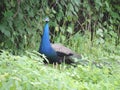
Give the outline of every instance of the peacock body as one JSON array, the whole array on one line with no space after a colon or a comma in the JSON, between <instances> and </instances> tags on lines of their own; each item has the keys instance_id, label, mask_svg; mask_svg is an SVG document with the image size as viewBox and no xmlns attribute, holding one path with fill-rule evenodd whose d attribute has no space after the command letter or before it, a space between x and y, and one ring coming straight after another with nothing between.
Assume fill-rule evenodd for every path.
<instances>
[{"instance_id":1,"label":"peacock body","mask_svg":"<svg viewBox=\"0 0 120 90\"><path fill-rule=\"evenodd\" d=\"M73 64L74 62L76 66L76 64L87 65L89 65L87 64L91 62L87 60L83 60L81 59L81 55L79 55L74 52L70 49L66 47L61 44L51 44L49 38L49 22L48 24L49 19L47 18L45 19L46 23L45 24L43 33L39 49L39 53L44 54L47 58L49 61L49 63L60 63L64 61L64 62L68 64L72 64L75 65ZM93 62L90 63L100 68L102 67L100 64L93 61ZM75 58L77 58L77 61L75 61Z\"/></svg>"},{"instance_id":2,"label":"peacock body","mask_svg":"<svg viewBox=\"0 0 120 90\"><path fill-rule=\"evenodd\" d=\"M73 63L72 58L70 57L75 57L73 56L78 57L80 56L78 55L70 49L66 47L61 44L51 44L49 38L49 22L48 24L49 20L48 18L45 19L46 23L45 24L43 33L39 49L39 53L44 54L47 58L49 61L49 63L57 63L55 62L60 63L64 61L66 61L64 62L71 64L69 63Z\"/></svg>"}]
</instances>

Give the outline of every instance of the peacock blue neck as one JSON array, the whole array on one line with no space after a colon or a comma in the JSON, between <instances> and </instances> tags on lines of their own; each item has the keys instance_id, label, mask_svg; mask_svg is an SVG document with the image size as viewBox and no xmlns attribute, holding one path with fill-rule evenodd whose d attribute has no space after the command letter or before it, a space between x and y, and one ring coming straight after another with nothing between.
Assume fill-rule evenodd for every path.
<instances>
[{"instance_id":1,"label":"peacock blue neck","mask_svg":"<svg viewBox=\"0 0 120 90\"><path fill-rule=\"evenodd\" d=\"M50 62L51 63L55 62L59 62L58 57L56 52L51 46L49 38L49 25L47 21L44 27L43 35L41 41L39 51L41 54L45 54Z\"/></svg>"},{"instance_id":2,"label":"peacock blue neck","mask_svg":"<svg viewBox=\"0 0 120 90\"><path fill-rule=\"evenodd\" d=\"M48 47L52 46L50 45L49 34L49 25L47 21L46 24L45 23L43 34L41 43L42 47L44 46Z\"/></svg>"}]
</instances>

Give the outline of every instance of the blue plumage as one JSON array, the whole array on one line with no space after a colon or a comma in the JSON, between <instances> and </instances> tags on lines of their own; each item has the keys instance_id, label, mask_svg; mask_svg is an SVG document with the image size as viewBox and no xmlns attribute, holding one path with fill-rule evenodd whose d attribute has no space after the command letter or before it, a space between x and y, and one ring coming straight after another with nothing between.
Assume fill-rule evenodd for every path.
<instances>
[{"instance_id":1,"label":"blue plumage","mask_svg":"<svg viewBox=\"0 0 120 90\"><path fill-rule=\"evenodd\" d=\"M46 25L45 23L43 34L40 45L39 51L40 53L45 55L48 59L50 63L54 63L59 62L58 57L56 52L51 46L49 38L49 24L47 19L46 21Z\"/></svg>"}]
</instances>

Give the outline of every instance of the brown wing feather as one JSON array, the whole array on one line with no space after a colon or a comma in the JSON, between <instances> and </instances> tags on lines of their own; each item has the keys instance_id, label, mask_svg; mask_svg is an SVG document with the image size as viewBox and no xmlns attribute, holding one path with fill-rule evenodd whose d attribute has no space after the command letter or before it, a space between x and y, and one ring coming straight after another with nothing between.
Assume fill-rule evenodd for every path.
<instances>
[{"instance_id":1,"label":"brown wing feather","mask_svg":"<svg viewBox=\"0 0 120 90\"><path fill-rule=\"evenodd\" d=\"M63 53L67 55L71 55L75 53L70 49L62 45L63 44L55 43L57 44L52 44L53 49L57 52L59 52Z\"/></svg>"},{"instance_id":2,"label":"brown wing feather","mask_svg":"<svg viewBox=\"0 0 120 90\"><path fill-rule=\"evenodd\" d=\"M51 44L53 49L57 52L58 56L60 59L61 60L63 61L65 58L65 62L69 64L72 63L74 63L73 58L81 58L81 56L77 54L70 49L62 45L62 44L57 43L55 44Z\"/></svg>"}]
</instances>

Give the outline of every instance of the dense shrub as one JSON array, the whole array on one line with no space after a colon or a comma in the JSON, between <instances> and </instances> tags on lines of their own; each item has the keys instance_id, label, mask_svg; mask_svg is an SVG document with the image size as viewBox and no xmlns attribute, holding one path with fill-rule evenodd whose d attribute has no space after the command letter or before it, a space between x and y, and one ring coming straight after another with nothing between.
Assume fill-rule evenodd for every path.
<instances>
[{"instance_id":1,"label":"dense shrub","mask_svg":"<svg viewBox=\"0 0 120 90\"><path fill-rule=\"evenodd\" d=\"M29 49L29 48L33 47L34 49L38 48L39 43L40 41L40 37L42 32L43 24L44 24L43 20L47 15L50 19L50 25L52 38L52 42L59 42L63 43L63 41L67 38L71 37L76 33L83 33L83 35L86 31L90 31L91 33L90 37L93 44L95 33L101 31L101 33L97 33L97 37L100 43L106 41L107 38L115 42L116 45L120 44L119 43L120 32L119 30L120 26L119 24L120 20L119 15L120 15L119 0L113 1L109 0L105 1L97 0L69 0L44 0L46 1L40 0L12 0L2 0L0 3L0 47L6 49L11 49L16 52L15 53L19 50Z\"/></svg>"}]
</instances>

